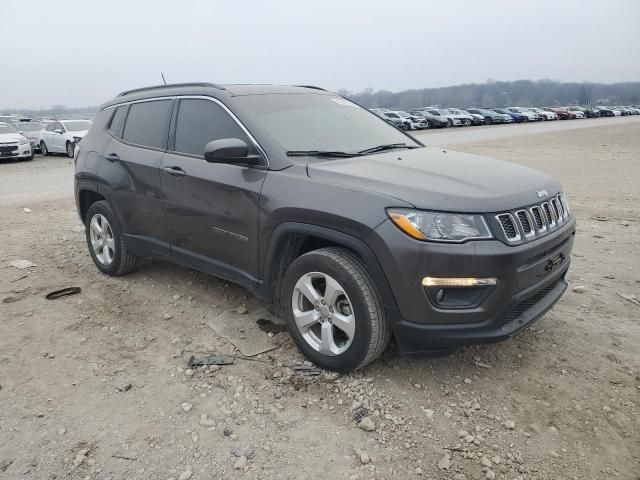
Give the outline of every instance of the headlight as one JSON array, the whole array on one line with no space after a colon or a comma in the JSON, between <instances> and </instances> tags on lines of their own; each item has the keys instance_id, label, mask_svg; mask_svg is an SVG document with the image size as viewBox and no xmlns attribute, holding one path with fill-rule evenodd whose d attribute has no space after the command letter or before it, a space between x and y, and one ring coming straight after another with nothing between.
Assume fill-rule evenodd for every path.
<instances>
[{"instance_id":1,"label":"headlight","mask_svg":"<svg viewBox=\"0 0 640 480\"><path fill-rule=\"evenodd\" d=\"M483 215L447 213L399 209L389 209L387 212L393 223L405 233L415 239L426 241L451 242L462 242L473 239L484 239L493 238Z\"/></svg>"}]
</instances>

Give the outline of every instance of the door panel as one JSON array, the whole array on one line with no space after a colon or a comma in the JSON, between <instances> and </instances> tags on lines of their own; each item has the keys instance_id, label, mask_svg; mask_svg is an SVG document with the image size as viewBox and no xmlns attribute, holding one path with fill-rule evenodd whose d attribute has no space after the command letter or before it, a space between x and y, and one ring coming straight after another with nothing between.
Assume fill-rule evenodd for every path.
<instances>
[{"instance_id":1,"label":"door panel","mask_svg":"<svg viewBox=\"0 0 640 480\"><path fill-rule=\"evenodd\" d=\"M260 193L266 174L265 170L232 165L207 163L203 159L168 153L163 157L161 179L168 233L171 244L172 255L177 260L241 283L257 279L258 274L258 246ZM185 176L173 176L163 169L177 167L185 172Z\"/></svg>"},{"instance_id":2,"label":"door panel","mask_svg":"<svg viewBox=\"0 0 640 480\"><path fill-rule=\"evenodd\" d=\"M148 248L155 254L169 255L169 245L167 239L164 215L162 207L159 170L164 152L127 145L114 137L107 145L99 162L98 177L104 180L105 185L99 185L99 190L112 205L123 231L127 236L127 242Z\"/></svg>"}]
</instances>

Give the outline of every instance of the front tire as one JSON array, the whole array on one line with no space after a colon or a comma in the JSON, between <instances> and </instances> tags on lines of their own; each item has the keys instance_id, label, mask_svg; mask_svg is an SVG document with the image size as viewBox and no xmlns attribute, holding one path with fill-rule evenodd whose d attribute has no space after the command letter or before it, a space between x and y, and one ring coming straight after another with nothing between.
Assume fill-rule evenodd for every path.
<instances>
[{"instance_id":1,"label":"front tire","mask_svg":"<svg viewBox=\"0 0 640 480\"><path fill-rule=\"evenodd\" d=\"M42 155L47 156L51 155L44 141L41 141L40 143L40 147Z\"/></svg>"},{"instance_id":2,"label":"front tire","mask_svg":"<svg viewBox=\"0 0 640 480\"><path fill-rule=\"evenodd\" d=\"M120 276L135 270L138 264L138 258L127 251L122 233L114 220L115 217L106 201L97 201L90 206L85 219L85 235L90 254L97 268L103 273L110 276Z\"/></svg>"},{"instance_id":3,"label":"front tire","mask_svg":"<svg viewBox=\"0 0 640 480\"><path fill-rule=\"evenodd\" d=\"M360 260L349 251L341 248L330 247L309 252L297 258L290 266L285 274L281 296L281 303L289 332L297 346L308 359L324 369L346 372L362 368L380 356L390 342L391 330L373 281Z\"/></svg>"},{"instance_id":4,"label":"front tire","mask_svg":"<svg viewBox=\"0 0 640 480\"><path fill-rule=\"evenodd\" d=\"M69 158L73 158L74 156L75 143L73 142L67 142L66 145L66 153Z\"/></svg>"}]
</instances>

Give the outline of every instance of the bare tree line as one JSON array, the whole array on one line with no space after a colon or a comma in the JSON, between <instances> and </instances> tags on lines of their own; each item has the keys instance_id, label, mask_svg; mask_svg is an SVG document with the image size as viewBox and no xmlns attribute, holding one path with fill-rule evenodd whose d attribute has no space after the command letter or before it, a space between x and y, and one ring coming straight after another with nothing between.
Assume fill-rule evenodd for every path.
<instances>
[{"instance_id":1,"label":"bare tree line","mask_svg":"<svg viewBox=\"0 0 640 480\"><path fill-rule=\"evenodd\" d=\"M490 80L481 84L467 84L436 88L412 89L399 92L392 92L385 90L374 91L370 88L358 93L354 93L343 89L339 93L368 108L382 107L400 109L408 109L416 107L436 105L446 107L482 107L493 108L509 106L538 106L598 104L615 105L640 105L640 82L625 82L609 84L583 82L579 83L563 82L545 79L541 80L494 81Z\"/></svg>"}]
</instances>

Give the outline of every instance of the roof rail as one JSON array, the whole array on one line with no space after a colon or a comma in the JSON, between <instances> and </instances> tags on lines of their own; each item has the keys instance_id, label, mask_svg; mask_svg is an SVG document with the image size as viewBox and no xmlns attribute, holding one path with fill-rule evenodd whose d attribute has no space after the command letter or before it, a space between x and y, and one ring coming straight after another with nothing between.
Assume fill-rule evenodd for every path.
<instances>
[{"instance_id":1,"label":"roof rail","mask_svg":"<svg viewBox=\"0 0 640 480\"><path fill-rule=\"evenodd\" d=\"M193 82L191 83L180 83L160 85L138 88L125 91L118 94L117 97L120 97L135 93L151 90L166 88L185 87L210 87L222 90L226 89L222 86L217 84L205 82Z\"/></svg>"},{"instance_id":2,"label":"roof rail","mask_svg":"<svg viewBox=\"0 0 640 480\"><path fill-rule=\"evenodd\" d=\"M307 85L293 85L296 87L314 89L324 91L326 91L326 89L317 86Z\"/></svg>"}]
</instances>

